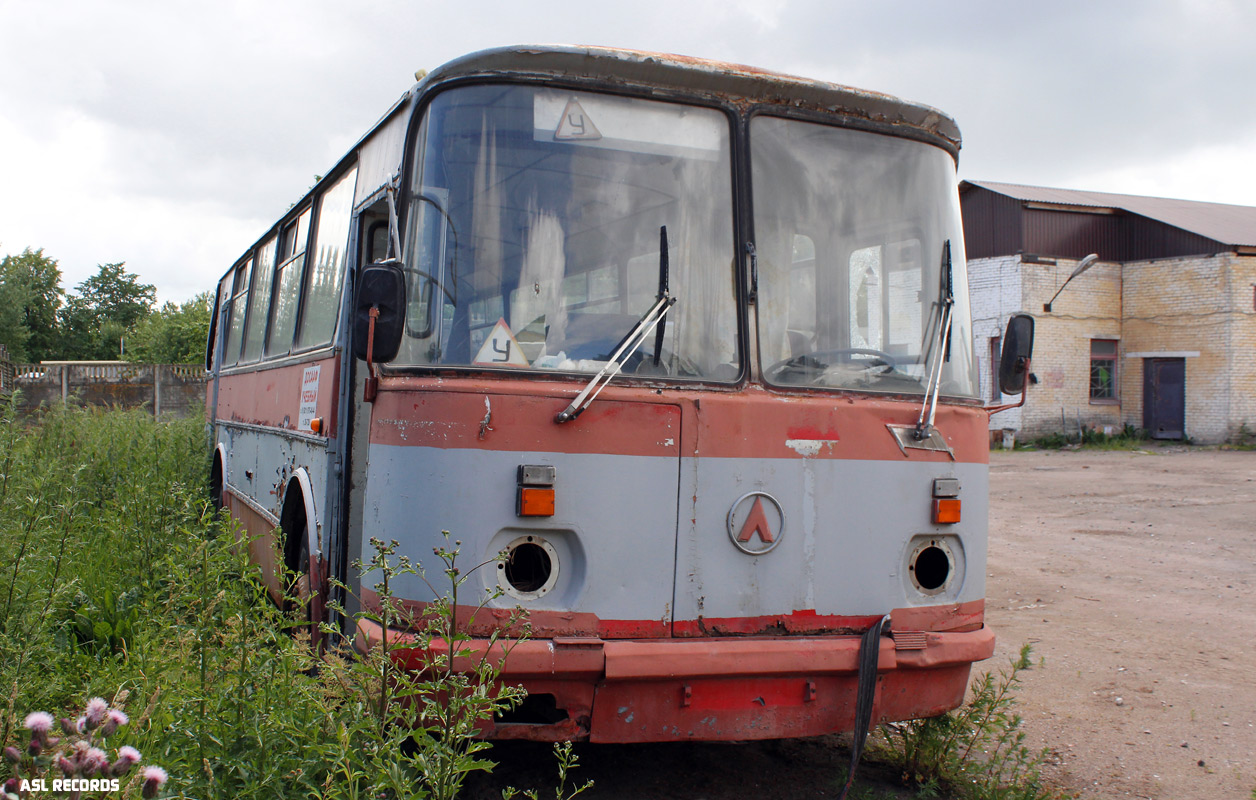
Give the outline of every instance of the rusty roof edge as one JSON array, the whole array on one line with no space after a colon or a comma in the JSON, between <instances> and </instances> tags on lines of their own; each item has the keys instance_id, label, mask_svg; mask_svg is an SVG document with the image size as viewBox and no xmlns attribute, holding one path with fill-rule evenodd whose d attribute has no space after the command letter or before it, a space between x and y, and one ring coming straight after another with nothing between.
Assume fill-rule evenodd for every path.
<instances>
[{"instance_id":1,"label":"rusty roof edge","mask_svg":"<svg viewBox=\"0 0 1256 800\"><path fill-rule=\"evenodd\" d=\"M954 118L935 108L882 93L730 63L671 54L593 46L557 45L518 45L484 50L459 57L432 70L416 87L416 91L455 78L490 76L499 70L548 77L590 78L637 87L716 93L753 102L816 110L896 126L909 127L941 138L957 153L961 146L961 134Z\"/></svg>"}]
</instances>

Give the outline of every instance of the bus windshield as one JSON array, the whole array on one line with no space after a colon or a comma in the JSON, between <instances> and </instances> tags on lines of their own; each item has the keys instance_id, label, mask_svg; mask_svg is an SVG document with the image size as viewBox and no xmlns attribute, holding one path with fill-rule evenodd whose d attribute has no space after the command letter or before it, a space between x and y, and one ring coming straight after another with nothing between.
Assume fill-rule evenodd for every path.
<instances>
[{"instance_id":1,"label":"bus windshield","mask_svg":"<svg viewBox=\"0 0 1256 800\"><path fill-rule=\"evenodd\" d=\"M756 115L750 128L755 230L759 274L758 327L760 359L765 380L778 385L834 388L923 395L935 358L943 358L940 393L972 398L977 392L959 205L952 157L937 147L908 139L790 119ZM941 310L949 294L954 297L948 341L941 344Z\"/></svg>"},{"instance_id":2,"label":"bus windshield","mask_svg":"<svg viewBox=\"0 0 1256 800\"><path fill-rule=\"evenodd\" d=\"M663 292L663 262L675 303L660 328L622 368L626 374L731 381L739 376L729 121L725 114L711 109L586 92L517 85L479 85L445 90L429 104L417 134L404 253L408 296L406 335L395 366L437 365L596 373ZM661 252L661 229L666 228L667 258Z\"/></svg>"}]
</instances>

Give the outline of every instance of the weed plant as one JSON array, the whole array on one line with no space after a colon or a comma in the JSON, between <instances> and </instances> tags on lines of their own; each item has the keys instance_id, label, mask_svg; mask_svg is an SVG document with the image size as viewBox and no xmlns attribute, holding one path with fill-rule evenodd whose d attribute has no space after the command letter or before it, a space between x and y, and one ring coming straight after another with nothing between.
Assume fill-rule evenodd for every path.
<instances>
[{"instance_id":1,"label":"weed plant","mask_svg":"<svg viewBox=\"0 0 1256 800\"><path fill-rule=\"evenodd\" d=\"M1040 449L1080 448L1102 450L1133 450L1145 447L1149 437L1146 430L1127 424L1119 432L1111 434L1104 433L1101 429L1083 426L1078 436L1056 432L1032 440L1028 446Z\"/></svg>"},{"instance_id":2,"label":"weed plant","mask_svg":"<svg viewBox=\"0 0 1256 800\"><path fill-rule=\"evenodd\" d=\"M25 747L23 722L33 710L71 717L92 697L108 697L132 721L110 738L110 747L130 747L169 772L166 794L200 798L355 798L452 797L467 771L492 767L474 733L479 722L519 699L519 690L498 688L501 660L472 652L452 620L461 580L457 548L436 552L441 581L452 581L452 591L421 620L403 620L388 583L400 570L419 569L393 557L388 545L377 545L371 576L389 576L377 587L385 622L417 625L420 635L408 653L387 644L362 656L337 650L319 656L310 646L309 634L271 601L229 518L212 513L205 492L208 458L203 420L155 422L147 413L59 408L22 421L6 406L0 419L0 746ZM0 782L17 776L14 764L0 759ZM395 670L398 659L420 664L418 673ZM459 659L480 659L468 674ZM431 646L437 639L454 643L444 650Z\"/></svg>"},{"instance_id":3,"label":"weed plant","mask_svg":"<svg viewBox=\"0 0 1256 800\"><path fill-rule=\"evenodd\" d=\"M1032 667L1031 648L1027 643L1009 666L996 674L988 672L979 677L970 689L971 699L959 709L937 717L882 726L883 743L878 755L901 771L904 781L916 787L921 797L937 797L941 791L951 792L959 800L1057 800L1063 796L1044 782L1040 770L1048 751L1033 751L1026 745L1021 716L1015 712L1015 693L1020 684L1020 673Z\"/></svg>"}]
</instances>

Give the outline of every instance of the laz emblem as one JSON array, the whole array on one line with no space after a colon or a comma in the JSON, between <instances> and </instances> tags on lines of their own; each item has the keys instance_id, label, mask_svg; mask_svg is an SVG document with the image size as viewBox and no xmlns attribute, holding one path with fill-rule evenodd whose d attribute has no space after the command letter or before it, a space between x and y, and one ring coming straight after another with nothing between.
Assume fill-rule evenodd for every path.
<instances>
[{"instance_id":1,"label":"laz emblem","mask_svg":"<svg viewBox=\"0 0 1256 800\"><path fill-rule=\"evenodd\" d=\"M728 533L733 545L743 552L752 555L759 555L769 552L778 545L784 533L784 515L779 502L769 494L762 492L750 492L737 499L730 509L727 518Z\"/></svg>"}]
</instances>

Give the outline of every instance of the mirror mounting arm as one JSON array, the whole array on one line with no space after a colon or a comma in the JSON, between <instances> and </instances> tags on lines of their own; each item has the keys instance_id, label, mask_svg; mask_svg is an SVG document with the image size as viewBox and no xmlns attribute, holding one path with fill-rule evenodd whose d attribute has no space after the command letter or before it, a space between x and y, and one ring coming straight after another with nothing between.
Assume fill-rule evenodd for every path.
<instances>
[{"instance_id":1,"label":"mirror mounting arm","mask_svg":"<svg viewBox=\"0 0 1256 800\"><path fill-rule=\"evenodd\" d=\"M1028 391L1028 385L1034 381L1028 379L1032 359L1026 358L1023 363L1023 371L1027 378L1020 394L1020 399L1014 403L990 406L986 406L982 408L989 416L1002 411L1020 408L1025 404Z\"/></svg>"},{"instance_id":2,"label":"mirror mounting arm","mask_svg":"<svg viewBox=\"0 0 1256 800\"><path fill-rule=\"evenodd\" d=\"M373 403L377 394L379 381L375 365L373 361L374 342L376 322L380 314L378 305L372 305L369 311L369 320L366 362L368 373L364 386L364 393L363 398L364 402Z\"/></svg>"}]
</instances>

